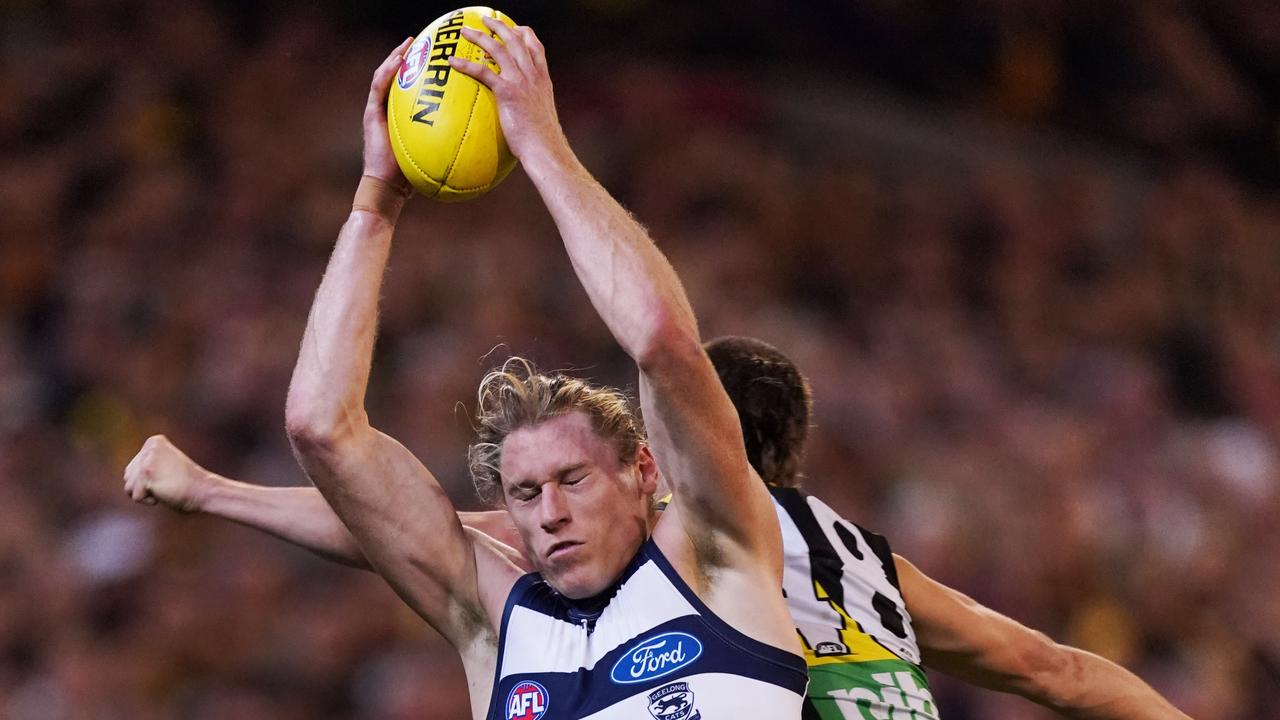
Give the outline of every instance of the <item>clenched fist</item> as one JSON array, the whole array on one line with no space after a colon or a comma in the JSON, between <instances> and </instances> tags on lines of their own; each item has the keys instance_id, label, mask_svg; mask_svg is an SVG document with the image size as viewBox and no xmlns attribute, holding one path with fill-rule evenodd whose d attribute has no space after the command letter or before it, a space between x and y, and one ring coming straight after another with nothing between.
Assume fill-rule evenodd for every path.
<instances>
[{"instance_id":1,"label":"clenched fist","mask_svg":"<svg viewBox=\"0 0 1280 720\"><path fill-rule=\"evenodd\" d=\"M182 512L199 511L202 492L215 481L215 476L194 462L162 435L154 435L146 440L141 449L124 470L124 492L135 502L154 505L158 503Z\"/></svg>"}]
</instances>

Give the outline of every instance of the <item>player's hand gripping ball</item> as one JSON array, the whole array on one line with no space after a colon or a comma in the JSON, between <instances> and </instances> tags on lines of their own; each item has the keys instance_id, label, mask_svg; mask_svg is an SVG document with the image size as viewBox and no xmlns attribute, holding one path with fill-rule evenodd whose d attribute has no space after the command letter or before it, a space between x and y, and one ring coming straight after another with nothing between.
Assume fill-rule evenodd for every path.
<instances>
[{"instance_id":1,"label":"player's hand gripping ball","mask_svg":"<svg viewBox=\"0 0 1280 720\"><path fill-rule=\"evenodd\" d=\"M451 68L448 60L453 55L497 68L483 50L460 34L464 26L487 32L481 18L494 17L513 27L513 20L490 8L475 6L452 11L432 22L415 38L405 55L387 98L388 130L394 155L403 174L420 193L444 201L459 201L478 197L502 182L517 162L507 147L499 122L497 105L492 91L476 80Z\"/></svg>"}]
</instances>

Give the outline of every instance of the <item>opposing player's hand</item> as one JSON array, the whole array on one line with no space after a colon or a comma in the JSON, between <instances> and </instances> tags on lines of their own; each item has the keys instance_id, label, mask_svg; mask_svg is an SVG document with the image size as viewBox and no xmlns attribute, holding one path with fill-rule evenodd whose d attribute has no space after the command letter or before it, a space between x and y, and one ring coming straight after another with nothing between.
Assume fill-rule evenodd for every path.
<instances>
[{"instance_id":1,"label":"opposing player's hand","mask_svg":"<svg viewBox=\"0 0 1280 720\"><path fill-rule=\"evenodd\" d=\"M407 197L412 191L411 185L401 172L391 148L387 119L387 99L390 86L401 65L404 55L413 39L409 37L386 58L374 73L363 117L363 174L382 180L401 192Z\"/></svg>"},{"instance_id":2,"label":"opposing player's hand","mask_svg":"<svg viewBox=\"0 0 1280 720\"><path fill-rule=\"evenodd\" d=\"M450 57L452 67L482 82L493 91L498 102L499 118L506 141L513 154L526 163L531 154L540 150L567 148L555 107L554 97L543 46L531 28L524 26L510 27L498 19L487 17L482 20L491 35L467 27L462 30L464 37L484 49L493 59L500 71L495 72L489 66L457 57Z\"/></svg>"},{"instance_id":3,"label":"opposing player's hand","mask_svg":"<svg viewBox=\"0 0 1280 720\"><path fill-rule=\"evenodd\" d=\"M124 470L124 493L136 502L153 505L158 503L182 512L191 512L199 510L201 491L213 482L213 475L194 462L177 448L164 435L155 435L146 440L141 449Z\"/></svg>"}]
</instances>

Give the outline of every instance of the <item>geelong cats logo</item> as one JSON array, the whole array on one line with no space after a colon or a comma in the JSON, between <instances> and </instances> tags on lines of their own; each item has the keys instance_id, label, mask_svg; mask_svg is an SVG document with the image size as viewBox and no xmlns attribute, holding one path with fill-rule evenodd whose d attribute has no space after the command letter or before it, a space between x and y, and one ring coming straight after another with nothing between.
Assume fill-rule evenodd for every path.
<instances>
[{"instance_id":1,"label":"geelong cats logo","mask_svg":"<svg viewBox=\"0 0 1280 720\"><path fill-rule=\"evenodd\" d=\"M647 695L649 701L648 708L652 716L658 720L700 720L700 714L694 707L694 693L690 690L688 682L676 682L663 687Z\"/></svg>"}]
</instances>

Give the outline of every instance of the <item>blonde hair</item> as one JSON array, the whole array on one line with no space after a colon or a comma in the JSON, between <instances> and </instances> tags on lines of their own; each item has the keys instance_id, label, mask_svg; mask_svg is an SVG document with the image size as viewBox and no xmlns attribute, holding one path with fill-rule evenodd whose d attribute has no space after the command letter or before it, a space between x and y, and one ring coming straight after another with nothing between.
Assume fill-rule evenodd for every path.
<instances>
[{"instance_id":1,"label":"blonde hair","mask_svg":"<svg viewBox=\"0 0 1280 720\"><path fill-rule=\"evenodd\" d=\"M501 495L501 457L503 441L513 432L574 411L585 412L595 432L614 443L619 459L625 463L631 462L639 445L645 440L643 427L626 394L615 388L595 386L585 381L558 373L549 375L538 372L529 360L513 356L483 378L478 389L475 419L477 439L468 449L468 467L477 492L485 502L495 502Z\"/></svg>"}]
</instances>

